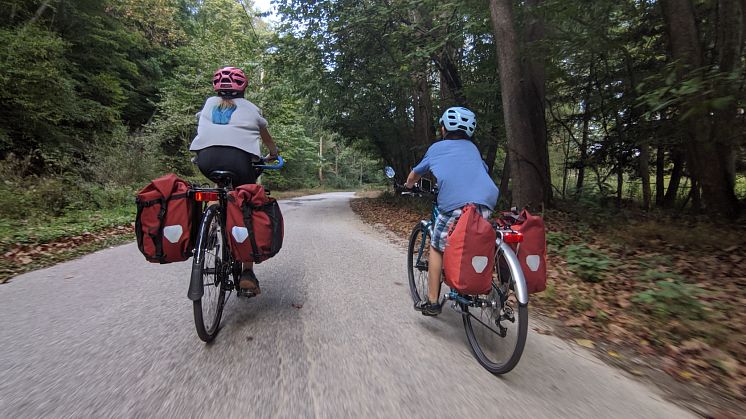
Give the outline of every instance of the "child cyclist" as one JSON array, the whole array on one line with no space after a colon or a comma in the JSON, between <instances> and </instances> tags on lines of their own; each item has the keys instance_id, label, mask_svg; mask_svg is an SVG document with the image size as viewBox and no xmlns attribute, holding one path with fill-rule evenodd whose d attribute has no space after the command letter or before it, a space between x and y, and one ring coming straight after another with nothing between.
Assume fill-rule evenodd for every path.
<instances>
[{"instance_id":1,"label":"child cyclist","mask_svg":"<svg viewBox=\"0 0 746 419\"><path fill-rule=\"evenodd\" d=\"M267 128L268 124L258 107L243 97L247 84L247 78L242 70L234 67L223 67L215 72L213 78L213 88L218 95L208 98L201 112L197 114L199 119L196 139L190 144L190 150L197 153L196 162L201 172L206 176L217 169L235 173L234 187L246 184L255 184L257 179L255 170L251 162L260 160L260 141L268 148L270 160L278 156L278 150ZM253 271L253 263L246 262L243 267L239 282L239 287L257 296L260 292L258 281Z\"/></svg>"},{"instance_id":2,"label":"child cyclist","mask_svg":"<svg viewBox=\"0 0 746 419\"><path fill-rule=\"evenodd\" d=\"M443 140L437 142L430 146L421 162L411 171L404 186L410 190L418 180L429 171L437 178L439 189L437 201L439 213L434 225L428 262L428 298L415 304L415 309L427 316L435 316L441 313L440 294L440 278L448 231L461 214L464 206L470 203L475 204L484 218L490 217L498 198L499 190L488 174L486 165L482 159L477 148L471 140L476 128L476 118L474 113L463 107L451 107L446 110L440 119L440 129Z\"/></svg>"}]
</instances>

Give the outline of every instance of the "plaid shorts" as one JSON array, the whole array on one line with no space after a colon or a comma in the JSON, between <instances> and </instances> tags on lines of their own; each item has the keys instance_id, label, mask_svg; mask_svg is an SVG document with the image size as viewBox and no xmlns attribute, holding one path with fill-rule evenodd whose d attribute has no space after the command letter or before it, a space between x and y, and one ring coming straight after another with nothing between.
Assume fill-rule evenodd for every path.
<instances>
[{"instance_id":1,"label":"plaid shorts","mask_svg":"<svg viewBox=\"0 0 746 419\"><path fill-rule=\"evenodd\" d=\"M442 252L444 251L446 246L448 233L451 227L458 219L462 213L462 207L449 212L440 212L435 222L431 243L432 246ZM484 219L489 219L492 213L492 211L488 206L476 204L477 208Z\"/></svg>"}]
</instances>

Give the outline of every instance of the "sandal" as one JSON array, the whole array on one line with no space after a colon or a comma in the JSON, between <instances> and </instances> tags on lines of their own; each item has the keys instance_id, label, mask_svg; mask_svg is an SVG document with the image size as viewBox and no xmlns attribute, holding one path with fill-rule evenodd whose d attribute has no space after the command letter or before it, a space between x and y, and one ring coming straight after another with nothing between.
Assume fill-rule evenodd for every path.
<instances>
[{"instance_id":1,"label":"sandal","mask_svg":"<svg viewBox=\"0 0 746 419\"><path fill-rule=\"evenodd\" d=\"M242 271L239 282L239 286L242 290L250 292L258 296L261 292L259 285L259 282L254 273L252 269Z\"/></svg>"}]
</instances>

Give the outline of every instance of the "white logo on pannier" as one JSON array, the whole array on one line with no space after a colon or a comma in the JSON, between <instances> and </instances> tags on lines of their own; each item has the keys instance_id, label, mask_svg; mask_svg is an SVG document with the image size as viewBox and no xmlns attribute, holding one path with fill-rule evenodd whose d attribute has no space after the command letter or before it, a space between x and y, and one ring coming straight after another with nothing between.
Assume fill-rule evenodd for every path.
<instances>
[{"instance_id":1,"label":"white logo on pannier","mask_svg":"<svg viewBox=\"0 0 746 419\"><path fill-rule=\"evenodd\" d=\"M164 227L163 232L164 237L171 243L176 244L179 240L183 234L183 230L181 225L172 225Z\"/></svg>"},{"instance_id":2,"label":"white logo on pannier","mask_svg":"<svg viewBox=\"0 0 746 419\"><path fill-rule=\"evenodd\" d=\"M232 229L232 235L238 244L239 243L243 243L248 237L248 229L245 227L234 226Z\"/></svg>"},{"instance_id":3,"label":"white logo on pannier","mask_svg":"<svg viewBox=\"0 0 746 419\"><path fill-rule=\"evenodd\" d=\"M541 259L539 255L530 255L526 256L526 263L530 270L534 272L535 272L539 269L541 261Z\"/></svg>"},{"instance_id":4,"label":"white logo on pannier","mask_svg":"<svg viewBox=\"0 0 746 419\"><path fill-rule=\"evenodd\" d=\"M471 263L473 267L477 273L482 273L485 269L487 266L488 262L488 258L485 256L474 256L472 259Z\"/></svg>"}]
</instances>

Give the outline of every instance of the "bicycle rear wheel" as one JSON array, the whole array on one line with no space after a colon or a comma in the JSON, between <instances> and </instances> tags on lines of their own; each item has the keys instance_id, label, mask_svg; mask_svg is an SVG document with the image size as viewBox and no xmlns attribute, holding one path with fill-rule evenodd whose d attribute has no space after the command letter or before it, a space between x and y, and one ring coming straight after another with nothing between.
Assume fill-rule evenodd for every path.
<instances>
[{"instance_id":1,"label":"bicycle rear wheel","mask_svg":"<svg viewBox=\"0 0 746 419\"><path fill-rule=\"evenodd\" d=\"M430 248L430 234L428 229L419 223L413 230L410 236L408 251L408 274L411 298L415 304L427 297L428 289L428 259Z\"/></svg>"},{"instance_id":2,"label":"bicycle rear wheel","mask_svg":"<svg viewBox=\"0 0 746 419\"><path fill-rule=\"evenodd\" d=\"M205 342L211 342L217 335L225 301L225 290L223 284L226 278L225 264L229 263L225 246L218 210L218 205L213 205L207 209L203 217L197 247L198 257L194 258L192 270L197 270L197 275L202 278L203 290L202 298L193 302L193 308L195 324L199 338Z\"/></svg>"},{"instance_id":3,"label":"bicycle rear wheel","mask_svg":"<svg viewBox=\"0 0 746 419\"><path fill-rule=\"evenodd\" d=\"M502 250L498 250L491 293L481 297L491 303L486 307L470 307L462 304L463 321L468 341L475 357L484 368L496 375L507 373L515 367L521 358L526 341L528 325L528 305L518 303L514 290L514 274L505 259Z\"/></svg>"}]
</instances>

